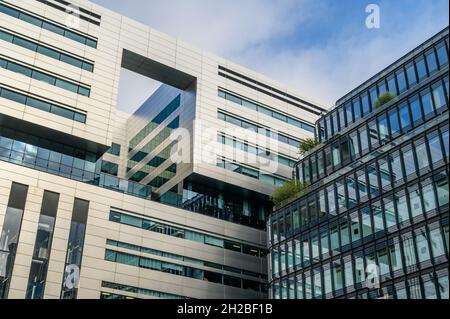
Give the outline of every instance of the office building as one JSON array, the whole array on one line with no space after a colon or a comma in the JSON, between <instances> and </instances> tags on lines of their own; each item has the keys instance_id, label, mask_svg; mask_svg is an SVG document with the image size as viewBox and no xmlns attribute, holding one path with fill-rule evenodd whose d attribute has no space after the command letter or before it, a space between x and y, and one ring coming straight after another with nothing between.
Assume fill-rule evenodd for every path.
<instances>
[{"instance_id":1,"label":"office building","mask_svg":"<svg viewBox=\"0 0 450 319\"><path fill-rule=\"evenodd\" d=\"M279 205L270 216L268 223L270 297L277 299L383 298L388 299L448 299L449 217L449 72L448 65L449 31L448 27L443 30L338 100L335 107L317 121L317 138L321 142L296 164L295 175L298 181L307 185L305 190L294 198ZM386 104L380 103L386 92L392 93Z\"/></svg>"},{"instance_id":2,"label":"office building","mask_svg":"<svg viewBox=\"0 0 450 319\"><path fill-rule=\"evenodd\" d=\"M273 210L269 197L275 188L291 178L300 140L313 136L316 121L325 109L317 103L266 77L92 3L82 0L1 0L0 8L0 298L94 298L117 299L136 298L264 298L268 297L266 217ZM119 81L123 69L154 79L163 84L132 116L118 110Z\"/></svg>"}]
</instances>

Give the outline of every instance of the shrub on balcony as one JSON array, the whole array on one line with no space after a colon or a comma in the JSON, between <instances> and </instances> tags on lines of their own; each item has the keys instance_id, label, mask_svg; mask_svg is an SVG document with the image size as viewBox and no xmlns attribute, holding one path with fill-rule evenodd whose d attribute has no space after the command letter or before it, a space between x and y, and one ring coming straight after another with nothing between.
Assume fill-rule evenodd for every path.
<instances>
[{"instance_id":1,"label":"shrub on balcony","mask_svg":"<svg viewBox=\"0 0 450 319\"><path fill-rule=\"evenodd\" d=\"M304 191L307 187L307 185L303 183L296 181L290 180L292 181L287 181L284 185L276 189L272 195L271 199L275 205L277 205L281 203L290 198L294 197Z\"/></svg>"},{"instance_id":2,"label":"shrub on balcony","mask_svg":"<svg viewBox=\"0 0 450 319\"><path fill-rule=\"evenodd\" d=\"M303 156L308 152L314 148L318 145L319 145L319 140L314 138L308 138L300 143L299 149L299 153L302 157Z\"/></svg>"},{"instance_id":3,"label":"shrub on balcony","mask_svg":"<svg viewBox=\"0 0 450 319\"><path fill-rule=\"evenodd\" d=\"M381 107L392 100L395 99L395 96L389 92L385 92L385 93L379 96L375 103L375 108L377 109Z\"/></svg>"}]
</instances>

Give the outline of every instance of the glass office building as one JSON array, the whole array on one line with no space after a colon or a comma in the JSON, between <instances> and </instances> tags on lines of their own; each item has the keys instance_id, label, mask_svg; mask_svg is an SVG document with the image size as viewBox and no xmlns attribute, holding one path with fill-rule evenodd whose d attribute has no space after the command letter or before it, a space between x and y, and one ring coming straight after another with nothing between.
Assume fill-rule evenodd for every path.
<instances>
[{"instance_id":1,"label":"glass office building","mask_svg":"<svg viewBox=\"0 0 450 319\"><path fill-rule=\"evenodd\" d=\"M449 32L448 27L443 30L336 102L336 107L317 121L316 135L320 143L295 165L295 179L307 184L307 190L293 199L278 206L270 216L268 224L270 296L275 299L329 299L333 298L360 299L448 299L449 217L449 73L448 64ZM376 99L385 92L389 92L396 98L383 105L377 107Z\"/></svg>"}]
</instances>

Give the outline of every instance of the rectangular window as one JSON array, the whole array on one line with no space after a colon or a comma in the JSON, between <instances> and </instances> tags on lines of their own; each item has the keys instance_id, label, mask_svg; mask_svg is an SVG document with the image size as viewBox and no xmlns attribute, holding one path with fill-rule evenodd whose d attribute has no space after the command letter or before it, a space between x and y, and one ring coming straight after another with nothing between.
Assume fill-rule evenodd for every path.
<instances>
[{"instance_id":1,"label":"rectangular window","mask_svg":"<svg viewBox=\"0 0 450 319\"><path fill-rule=\"evenodd\" d=\"M441 68L447 64L448 64L448 56L445 43L443 40L437 47L436 49L439 63L440 68Z\"/></svg>"},{"instance_id":2,"label":"rectangular window","mask_svg":"<svg viewBox=\"0 0 450 319\"><path fill-rule=\"evenodd\" d=\"M396 72L396 76L398 85L398 88L399 94L403 93L407 88L405 74L403 69L401 69Z\"/></svg>"},{"instance_id":3,"label":"rectangular window","mask_svg":"<svg viewBox=\"0 0 450 319\"><path fill-rule=\"evenodd\" d=\"M415 147L415 151L417 155L418 167L419 171L426 169L430 166L428 156L427 148L423 138L419 140L414 142Z\"/></svg>"},{"instance_id":4,"label":"rectangular window","mask_svg":"<svg viewBox=\"0 0 450 319\"><path fill-rule=\"evenodd\" d=\"M362 108L363 116L369 113L370 111L369 97L367 93L364 93L361 97L362 104Z\"/></svg>"},{"instance_id":5,"label":"rectangular window","mask_svg":"<svg viewBox=\"0 0 450 319\"><path fill-rule=\"evenodd\" d=\"M384 113L382 116L378 117L378 129L381 143L385 143L389 138L389 134L386 116Z\"/></svg>"},{"instance_id":6,"label":"rectangular window","mask_svg":"<svg viewBox=\"0 0 450 319\"><path fill-rule=\"evenodd\" d=\"M18 248L19 239L23 216L28 190L28 186L16 183L12 183L2 229L0 236L0 299L4 299L8 298L9 289L17 250Z\"/></svg>"},{"instance_id":7,"label":"rectangular window","mask_svg":"<svg viewBox=\"0 0 450 319\"><path fill-rule=\"evenodd\" d=\"M426 214L435 210L437 206L436 201L433 185L434 184L429 184L422 187L423 197L425 212Z\"/></svg>"},{"instance_id":8,"label":"rectangular window","mask_svg":"<svg viewBox=\"0 0 450 319\"><path fill-rule=\"evenodd\" d=\"M430 90L425 90L427 91L422 91L420 94L425 117L428 117L434 113L434 108Z\"/></svg>"},{"instance_id":9,"label":"rectangular window","mask_svg":"<svg viewBox=\"0 0 450 319\"><path fill-rule=\"evenodd\" d=\"M367 130L365 126L362 127L358 129L360 139L361 147L361 155L362 155L366 154L369 149L369 142L367 132Z\"/></svg>"},{"instance_id":10,"label":"rectangular window","mask_svg":"<svg viewBox=\"0 0 450 319\"><path fill-rule=\"evenodd\" d=\"M400 132L400 126L399 122L398 113L396 109L394 109L389 111L389 117L390 131L392 138L396 137Z\"/></svg>"},{"instance_id":11,"label":"rectangular window","mask_svg":"<svg viewBox=\"0 0 450 319\"><path fill-rule=\"evenodd\" d=\"M411 175L416 173L415 163L414 158L414 154L412 149L404 149L403 151L402 149L404 168L405 166L405 173L407 178Z\"/></svg>"},{"instance_id":12,"label":"rectangular window","mask_svg":"<svg viewBox=\"0 0 450 319\"><path fill-rule=\"evenodd\" d=\"M412 121L414 125L415 125L421 121L423 116L420 102L417 96L415 96L409 101L410 103L412 117Z\"/></svg>"},{"instance_id":13,"label":"rectangular window","mask_svg":"<svg viewBox=\"0 0 450 319\"><path fill-rule=\"evenodd\" d=\"M417 84L417 79L414 65L415 64L411 63L406 66L407 77L408 79L408 84L410 88L416 84Z\"/></svg>"},{"instance_id":14,"label":"rectangular window","mask_svg":"<svg viewBox=\"0 0 450 319\"><path fill-rule=\"evenodd\" d=\"M441 144L439 135L436 134L438 133L433 132L427 136L430 150L431 159L433 164L435 164L443 160L443 156Z\"/></svg>"},{"instance_id":15,"label":"rectangular window","mask_svg":"<svg viewBox=\"0 0 450 319\"><path fill-rule=\"evenodd\" d=\"M434 84L432 88L433 94L434 104L436 109L439 110L447 105L446 100L444 89L441 83L436 83L438 84Z\"/></svg>"},{"instance_id":16,"label":"rectangular window","mask_svg":"<svg viewBox=\"0 0 450 319\"><path fill-rule=\"evenodd\" d=\"M358 98L357 98L353 100L353 105L355 121L359 119L361 116L361 112L360 103Z\"/></svg>"},{"instance_id":17,"label":"rectangular window","mask_svg":"<svg viewBox=\"0 0 450 319\"><path fill-rule=\"evenodd\" d=\"M393 74L389 76L387 80L388 86L388 91L393 95L397 95L397 89L396 84L395 77Z\"/></svg>"},{"instance_id":18,"label":"rectangular window","mask_svg":"<svg viewBox=\"0 0 450 319\"><path fill-rule=\"evenodd\" d=\"M68 245L66 254L65 267L61 295L61 299L77 299L78 285L80 277L80 272L84 243L89 207L89 202L81 199L75 198L69 234Z\"/></svg>"},{"instance_id":19,"label":"rectangular window","mask_svg":"<svg viewBox=\"0 0 450 319\"><path fill-rule=\"evenodd\" d=\"M350 152L352 159L355 159L359 157L359 145L358 136L357 132L352 132L349 137L350 138L349 143L350 143L349 148L350 146Z\"/></svg>"},{"instance_id":20,"label":"rectangular window","mask_svg":"<svg viewBox=\"0 0 450 319\"><path fill-rule=\"evenodd\" d=\"M26 299L44 299L44 292L53 237L54 228L59 200L59 194L47 191L45 191L43 198L40 215L37 234L34 248L33 257L26 294Z\"/></svg>"},{"instance_id":21,"label":"rectangular window","mask_svg":"<svg viewBox=\"0 0 450 319\"><path fill-rule=\"evenodd\" d=\"M426 59L428 67L428 70L430 74L434 73L438 68L435 54L433 49L432 49L427 52L426 53Z\"/></svg>"},{"instance_id":22,"label":"rectangular window","mask_svg":"<svg viewBox=\"0 0 450 319\"><path fill-rule=\"evenodd\" d=\"M405 131L409 129L411 125L411 123L408 105L409 104L405 103L400 106L399 105L399 109L401 124L402 130Z\"/></svg>"},{"instance_id":23,"label":"rectangular window","mask_svg":"<svg viewBox=\"0 0 450 319\"><path fill-rule=\"evenodd\" d=\"M402 190L402 191L397 194L394 195L395 200L396 204L396 209L397 209L399 224L401 225L407 223L409 220L409 212L407 198L405 191Z\"/></svg>"},{"instance_id":24,"label":"rectangular window","mask_svg":"<svg viewBox=\"0 0 450 319\"><path fill-rule=\"evenodd\" d=\"M346 116L347 124L353 123L354 121L352 107L351 103L347 103L345 106L345 112Z\"/></svg>"},{"instance_id":25,"label":"rectangular window","mask_svg":"<svg viewBox=\"0 0 450 319\"><path fill-rule=\"evenodd\" d=\"M416 66L419 79L419 81L423 80L426 76L427 78L427 71L424 58L422 57L421 57L417 60L416 61Z\"/></svg>"}]
</instances>

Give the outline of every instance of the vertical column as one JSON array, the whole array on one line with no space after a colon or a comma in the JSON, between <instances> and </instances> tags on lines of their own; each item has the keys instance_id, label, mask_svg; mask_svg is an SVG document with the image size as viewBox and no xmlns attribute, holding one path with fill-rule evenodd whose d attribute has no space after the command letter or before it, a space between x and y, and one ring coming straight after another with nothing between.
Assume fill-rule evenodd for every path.
<instances>
[{"instance_id":1,"label":"vertical column","mask_svg":"<svg viewBox=\"0 0 450 319\"><path fill-rule=\"evenodd\" d=\"M61 295L61 299L77 299L78 287L80 276L81 265L84 243L89 206L89 202L81 199L75 198L71 223L67 251L66 256L65 271L63 279Z\"/></svg>"},{"instance_id":2,"label":"vertical column","mask_svg":"<svg viewBox=\"0 0 450 319\"><path fill-rule=\"evenodd\" d=\"M51 249L55 222L59 200L59 194L47 191L45 191L43 198L40 215L37 234L33 254L33 258L27 287L26 296L27 299L42 299L44 295L45 283L46 280Z\"/></svg>"},{"instance_id":3,"label":"vertical column","mask_svg":"<svg viewBox=\"0 0 450 319\"><path fill-rule=\"evenodd\" d=\"M12 183L12 185L4 222L0 237L0 299L6 299L8 296L9 290L17 249L24 211L28 190L28 186L16 183Z\"/></svg>"}]
</instances>

